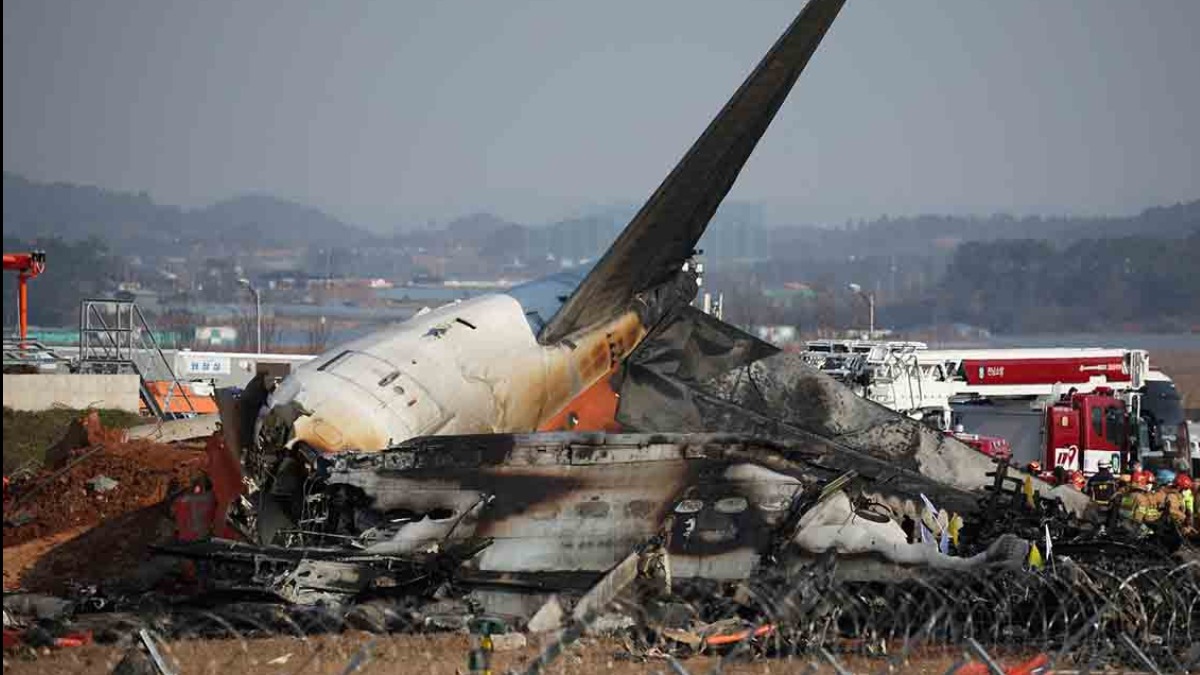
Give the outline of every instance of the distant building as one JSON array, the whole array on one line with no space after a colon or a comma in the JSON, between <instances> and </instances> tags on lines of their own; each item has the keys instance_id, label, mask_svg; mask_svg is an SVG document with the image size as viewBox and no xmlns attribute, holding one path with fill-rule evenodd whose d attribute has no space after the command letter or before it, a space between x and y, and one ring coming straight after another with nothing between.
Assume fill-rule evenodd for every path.
<instances>
[{"instance_id":1,"label":"distant building","mask_svg":"<svg viewBox=\"0 0 1200 675\"><path fill-rule=\"evenodd\" d=\"M308 287L316 278L304 271L293 269L266 272L257 276L258 284L271 290L294 290Z\"/></svg>"},{"instance_id":2,"label":"distant building","mask_svg":"<svg viewBox=\"0 0 1200 675\"><path fill-rule=\"evenodd\" d=\"M237 344L238 330L232 326L201 326L194 329L194 342L198 345L213 347L231 347Z\"/></svg>"},{"instance_id":3,"label":"distant building","mask_svg":"<svg viewBox=\"0 0 1200 675\"><path fill-rule=\"evenodd\" d=\"M760 339L776 345L799 341L799 332L795 326L787 325L758 325L753 327L753 333Z\"/></svg>"}]
</instances>

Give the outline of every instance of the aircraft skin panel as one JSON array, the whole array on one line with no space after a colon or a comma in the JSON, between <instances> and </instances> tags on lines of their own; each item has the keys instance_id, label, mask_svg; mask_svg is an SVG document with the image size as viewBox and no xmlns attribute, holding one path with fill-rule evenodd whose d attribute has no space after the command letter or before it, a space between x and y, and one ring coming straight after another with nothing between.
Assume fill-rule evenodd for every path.
<instances>
[{"instance_id":1,"label":"aircraft skin panel","mask_svg":"<svg viewBox=\"0 0 1200 675\"><path fill-rule=\"evenodd\" d=\"M293 371L268 398L269 413L293 415L292 406L311 413L296 416L291 443L302 442L320 451L377 450L421 433L488 432L496 421L494 395L479 367L462 368L464 364L484 363L493 377L512 377L515 371L523 368L525 378L536 380L543 370L536 358L539 350L515 301L494 295L477 297L456 305L448 305L338 347ZM354 367L368 358L382 365L373 371ZM413 390L407 383L420 383L420 391ZM506 358L498 359L500 349L507 351ZM479 339L482 330L491 339Z\"/></svg>"},{"instance_id":2,"label":"aircraft skin panel","mask_svg":"<svg viewBox=\"0 0 1200 675\"><path fill-rule=\"evenodd\" d=\"M548 345L587 327L606 321L627 307L636 295L668 281L691 256L701 235L843 5L845 0L811 0L805 7L651 197L539 335L539 341Z\"/></svg>"},{"instance_id":3,"label":"aircraft skin panel","mask_svg":"<svg viewBox=\"0 0 1200 675\"><path fill-rule=\"evenodd\" d=\"M661 534L673 578L701 577L729 581L747 579L778 543L797 497L815 500L821 484L841 473L826 465L833 447L821 439L780 446L759 437L716 434L540 434L418 439L380 453L349 453L330 470L329 483L355 487L367 496L367 520L398 510L417 515L352 535L368 554L405 555L483 538L490 543L476 556L463 562L464 576L553 572L604 572L653 536ZM991 552L964 559L947 555L930 546L909 543L900 523L863 518L847 494L837 490L827 499L812 504L794 525L787 525L788 541L808 555L833 550L846 557L838 564L869 560L946 569L968 569L996 561ZM870 479L863 488L873 501L887 499L879 490L896 478L894 469Z\"/></svg>"},{"instance_id":4,"label":"aircraft skin panel","mask_svg":"<svg viewBox=\"0 0 1200 675\"><path fill-rule=\"evenodd\" d=\"M553 417L581 393L606 377L646 334L636 313L629 312L566 343L543 347L535 341L522 305L507 294L494 294L449 305L331 350L296 370L268 397L268 414L294 420L290 445L300 441L321 452L376 451L419 435L529 432Z\"/></svg>"},{"instance_id":5,"label":"aircraft skin panel","mask_svg":"<svg viewBox=\"0 0 1200 675\"><path fill-rule=\"evenodd\" d=\"M616 433L621 430L620 424L616 422L619 398L613 386L613 377L619 373L619 366L574 398L556 415L539 425L538 431L574 431L578 432L597 431Z\"/></svg>"}]
</instances>

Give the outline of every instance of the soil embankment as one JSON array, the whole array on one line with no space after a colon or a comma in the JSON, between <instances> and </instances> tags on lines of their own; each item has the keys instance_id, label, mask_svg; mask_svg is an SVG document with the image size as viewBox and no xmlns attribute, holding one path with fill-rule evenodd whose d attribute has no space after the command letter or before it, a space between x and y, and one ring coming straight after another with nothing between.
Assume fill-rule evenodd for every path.
<instances>
[{"instance_id":1,"label":"soil embankment","mask_svg":"<svg viewBox=\"0 0 1200 675\"><path fill-rule=\"evenodd\" d=\"M196 446L165 445L143 440L126 441L124 431L103 426L98 415L93 413L71 422L63 437L46 454L47 464L36 471L22 474L6 486L3 504L4 525L3 534L4 588L20 587L45 592L60 592L66 582L97 583L135 570L148 553L148 546L172 533L166 500L202 475L206 454Z\"/></svg>"}]
</instances>

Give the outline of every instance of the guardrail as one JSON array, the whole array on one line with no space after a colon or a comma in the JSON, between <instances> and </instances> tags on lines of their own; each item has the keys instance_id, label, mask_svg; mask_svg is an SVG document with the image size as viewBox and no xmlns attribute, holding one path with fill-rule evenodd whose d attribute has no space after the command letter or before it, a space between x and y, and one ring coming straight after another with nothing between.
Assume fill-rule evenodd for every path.
<instances>
[{"instance_id":1,"label":"guardrail","mask_svg":"<svg viewBox=\"0 0 1200 675\"><path fill-rule=\"evenodd\" d=\"M70 360L44 344L34 340L22 340L16 337L11 338L5 337L3 341L3 366L6 368L22 366L40 369L51 369L66 368L70 366Z\"/></svg>"}]
</instances>

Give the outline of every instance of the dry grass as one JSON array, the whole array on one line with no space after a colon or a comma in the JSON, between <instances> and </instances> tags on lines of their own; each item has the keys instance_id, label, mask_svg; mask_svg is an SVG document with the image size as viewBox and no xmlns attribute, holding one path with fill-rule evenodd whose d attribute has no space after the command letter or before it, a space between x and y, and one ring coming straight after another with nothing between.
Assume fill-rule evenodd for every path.
<instances>
[{"instance_id":1,"label":"dry grass","mask_svg":"<svg viewBox=\"0 0 1200 675\"><path fill-rule=\"evenodd\" d=\"M32 460L42 460L46 451L63 437L72 421L82 418L88 411L62 408L36 412L15 410L5 407L3 411L3 467L6 475ZM127 428L142 423L144 419L135 414L119 410L99 409L98 413L102 425L111 428Z\"/></svg>"},{"instance_id":2,"label":"dry grass","mask_svg":"<svg viewBox=\"0 0 1200 675\"><path fill-rule=\"evenodd\" d=\"M1163 371L1173 379L1182 398L1184 408L1195 411L1200 410L1200 347L1194 350L1155 351L1150 355L1151 365ZM1194 412L1189 415L1189 419L1200 419L1200 414Z\"/></svg>"},{"instance_id":3,"label":"dry grass","mask_svg":"<svg viewBox=\"0 0 1200 675\"><path fill-rule=\"evenodd\" d=\"M303 641L295 638L272 638L249 640L174 640L163 649L168 660L182 665L182 673L300 673L311 675L347 673L350 662L356 658L360 664L354 673L388 675L412 673L451 675L468 672L468 636L457 634L375 636L353 632L342 635L312 636ZM631 658L620 640L587 638L569 648L545 672L552 675L582 675L594 673L651 674L673 672L664 657ZM87 675L108 675L126 652L122 648L93 645L42 653L26 651L5 655L5 673L57 673ZM722 672L732 675L769 675L806 672L816 675L834 675L834 669L817 655L794 658L742 660L727 664ZM899 674L938 675L945 673L962 651L943 647L915 657L891 671ZM540 649L536 642L521 650L494 654L493 664L494 673L524 672ZM837 657L850 672L878 672L888 667L884 659L841 654ZM689 673L709 673L717 663L716 657L698 656L681 661ZM1014 654L993 654L1009 666L1030 658L1031 653Z\"/></svg>"}]
</instances>

